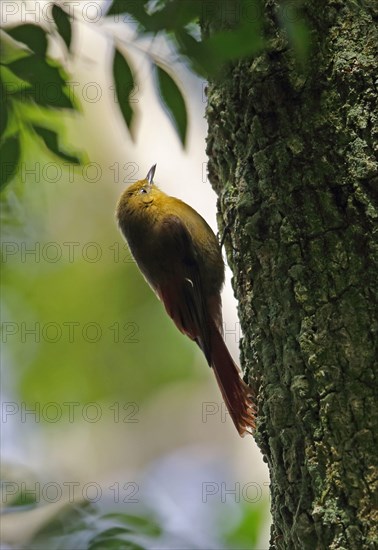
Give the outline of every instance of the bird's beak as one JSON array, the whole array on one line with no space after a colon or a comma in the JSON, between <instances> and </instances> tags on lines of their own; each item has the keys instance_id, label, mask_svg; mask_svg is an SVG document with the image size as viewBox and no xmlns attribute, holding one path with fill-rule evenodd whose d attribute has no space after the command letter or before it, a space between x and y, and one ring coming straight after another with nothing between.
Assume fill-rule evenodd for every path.
<instances>
[{"instance_id":1,"label":"bird's beak","mask_svg":"<svg viewBox=\"0 0 378 550\"><path fill-rule=\"evenodd\" d=\"M154 184L153 183L153 179L155 172L156 168L156 164L154 164L150 169L146 177L146 178L150 185Z\"/></svg>"}]
</instances>

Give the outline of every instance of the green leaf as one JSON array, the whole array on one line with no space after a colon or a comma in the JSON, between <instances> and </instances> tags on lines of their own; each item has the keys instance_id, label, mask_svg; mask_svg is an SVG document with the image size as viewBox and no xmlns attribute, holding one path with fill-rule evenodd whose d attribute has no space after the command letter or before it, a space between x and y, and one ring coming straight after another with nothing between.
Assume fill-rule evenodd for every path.
<instances>
[{"instance_id":1,"label":"green leaf","mask_svg":"<svg viewBox=\"0 0 378 550\"><path fill-rule=\"evenodd\" d=\"M102 516L103 520L111 520L115 523L127 526L129 529L134 531L139 534L143 534L153 536L157 536L161 534L161 530L160 526L155 523L152 519L146 517L140 516L135 516L127 514L121 513L110 513Z\"/></svg>"},{"instance_id":2,"label":"green leaf","mask_svg":"<svg viewBox=\"0 0 378 550\"><path fill-rule=\"evenodd\" d=\"M22 58L11 63L6 66L19 77L31 83L38 83L44 85L54 84L62 87L65 85L65 80L60 73L57 65L54 66L45 60L35 55L33 55L26 58Z\"/></svg>"},{"instance_id":3,"label":"green leaf","mask_svg":"<svg viewBox=\"0 0 378 550\"><path fill-rule=\"evenodd\" d=\"M15 174L19 162L21 149L19 140L18 136L13 136L5 140L0 149L1 166L0 177L0 190L3 190L7 184L8 184Z\"/></svg>"},{"instance_id":4,"label":"green leaf","mask_svg":"<svg viewBox=\"0 0 378 550\"><path fill-rule=\"evenodd\" d=\"M6 30L7 34L8 34L14 39L25 44L38 56L45 57L47 49L48 42L47 38L46 31L37 25L31 24L23 24Z\"/></svg>"},{"instance_id":5,"label":"green leaf","mask_svg":"<svg viewBox=\"0 0 378 550\"><path fill-rule=\"evenodd\" d=\"M3 87L3 101L8 99L8 96L12 96L14 94L18 94L26 89L31 87L31 84L16 76L13 72L9 70L8 66L0 66L0 77L2 81Z\"/></svg>"},{"instance_id":6,"label":"green leaf","mask_svg":"<svg viewBox=\"0 0 378 550\"><path fill-rule=\"evenodd\" d=\"M240 29L221 31L202 41L197 41L184 30L176 30L175 34L181 53L188 58L193 68L197 73L206 77L217 75L222 67L228 62L258 53L264 45L264 41L261 31L261 20L257 19L253 21L245 24Z\"/></svg>"},{"instance_id":7,"label":"green leaf","mask_svg":"<svg viewBox=\"0 0 378 550\"><path fill-rule=\"evenodd\" d=\"M1 82L0 83L0 91L1 95L0 100L0 138L2 137L6 129L8 121L8 112L9 104L6 99L6 90Z\"/></svg>"},{"instance_id":8,"label":"green leaf","mask_svg":"<svg viewBox=\"0 0 378 550\"><path fill-rule=\"evenodd\" d=\"M187 131L187 118L188 120L186 105L181 90L171 76L161 67L161 66L156 65L158 84L161 99L168 113L171 118L180 138L181 142L185 146Z\"/></svg>"},{"instance_id":9,"label":"green leaf","mask_svg":"<svg viewBox=\"0 0 378 550\"><path fill-rule=\"evenodd\" d=\"M278 15L281 26L286 32L290 44L294 52L295 58L300 65L304 66L307 62L311 45L311 39L310 30L308 25L298 6L290 3L284 3L279 5L278 10Z\"/></svg>"},{"instance_id":10,"label":"green leaf","mask_svg":"<svg viewBox=\"0 0 378 550\"><path fill-rule=\"evenodd\" d=\"M113 64L113 73L115 85L116 96L124 119L129 130L130 128L134 113L129 100L130 94L134 87L134 80L132 72L129 65L124 57L117 48L115 52Z\"/></svg>"},{"instance_id":11,"label":"green leaf","mask_svg":"<svg viewBox=\"0 0 378 550\"><path fill-rule=\"evenodd\" d=\"M127 1L123 0L115 0L112 4L107 14L109 16L116 16L117 23L119 14L129 14L129 20L133 19L138 23L140 28L144 31L156 33L164 30L169 31L182 28L189 23L200 18L204 8L202 0L172 0L163 3L161 9L155 9L160 5L154 4L155 11L151 12L148 0L131 0Z\"/></svg>"},{"instance_id":12,"label":"green leaf","mask_svg":"<svg viewBox=\"0 0 378 550\"><path fill-rule=\"evenodd\" d=\"M14 61L21 58L30 56L30 51L27 46L16 41L2 29L0 29L0 61L1 65L5 65Z\"/></svg>"},{"instance_id":13,"label":"green leaf","mask_svg":"<svg viewBox=\"0 0 378 550\"><path fill-rule=\"evenodd\" d=\"M129 534L131 531L130 529L123 527L116 526L106 529L102 530L91 540L96 542L102 538L112 538L119 535ZM101 519L105 519L103 515Z\"/></svg>"},{"instance_id":14,"label":"green leaf","mask_svg":"<svg viewBox=\"0 0 378 550\"><path fill-rule=\"evenodd\" d=\"M219 70L221 66L220 58L215 55L214 51L207 47L207 44L202 41L197 41L184 29L175 30L175 36L181 53L186 56L193 70L198 74L206 78L209 76L214 76Z\"/></svg>"},{"instance_id":15,"label":"green leaf","mask_svg":"<svg viewBox=\"0 0 378 550\"><path fill-rule=\"evenodd\" d=\"M73 109L75 107L70 98L65 92L66 80L61 74L60 67L56 64L49 63L45 60L35 55L9 63L7 67L17 76L32 84L31 89L23 90L21 99L34 100L37 104L59 108L66 108Z\"/></svg>"},{"instance_id":16,"label":"green leaf","mask_svg":"<svg viewBox=\"0 0 378 550\"><path fill-rule=\"evenodd\" d=\"M292 28L287 30L291 32L289 32L289 39L291 43L294 50L297 61L303 66L305 65L308 59L311 46L311 37L308 25L303 20L299 20L294 22Z\"/></svg>"},{"instance_id":17,"label":"green leaf","mask_svg":"<svg viewBox=\"0 0 378 550\"><path fill-rule=\"evenodd\" d=\"M25 89L20 95L23 100L31 100L44 107L50 107L62 109L75 109L75 107L69 96L64 93L63 89L53 85L47 86L39 86L38 84L34 84L31 88Z\"/></svg>"},{"instance_id":18,"label":"green leaf","mask_svg":"<svg viewBox=\"0 0 378 550\"><path fill-rule=\"evenodd\" d=\"M146 29L149 25L150 16L146 13L145 4L147 4L148 0L136 0L132 1L118 0L114 0L110 8L107 13L107 16L117 16L115 19L117 23L119 20L118 16L121 14L129 14L132 18L136 20L142 28Z\"/></svg>"},{"instance_id":19,"label":"green leaf","mask_svg":"<svg viewBox=\"0 0 378 550\"><path fill-rule=\"evenodd\" d=\"M70 50L70 48L72 37L71 17L58 5L54 4L52 10L52 15L57 28L60 35L63 39L66 45L68 50Z\"/></svg>"},{"instance_id":20,"label":"green leaf","mask_svg":"<svg viewBox=\"0 0 378 550\"><path fill-rule=\"evenodd\" d=\"M15 512L17 507L17 512L20 512L29 510L32 508L36 508L38 504L37 497L35 493L33 496L32 490L28 491L29 490L21 490L11 502L8 508L8 512Z\"/></svg>"},{"instance_id":21,"label":"green leaf","mask_svg":"<svg viewBox=\"0 0 378 550\"><path fill-rule=\"evenodd\" d=\"M240 29L234 30L222 31L213 35L213 36L202 43L212 50L215 56L223 62L241 58L258 53L262 48L264 44L263 38L261 34L261 20L257 20L250 24L243 25Z\"/></svg>"},{"instance_id":22,"label":"green leaf","mask_svg":"<svg viewBox=\"0 0 378 550\"><path fill-rule=\"evenodd\" d=\"M0 138L2 137L7 127L8 121L8 106L7 102L1 101L0 106Z\"/></svg>"},{"instance_id":23,"label":"green leaf","mask_svg":"<svg viewBox=\"0 0 378 550\"><path fill-rule=\"evenodd\" d=\"M203 0L172 0L165 3L162 9L154 12L150 17L150 22L147 26L156 32L163 30L170 31L182 28L194 21L198 21L204 9Z\"/></svg>"},{"instance_id":24,"label":"green leaf","mask_svg":"<svg viewBox=\"0 0 378 550\"><path fill-rule=\"evenodd\" d=\"M120 550L144 550L144 548L134 542L129 540L130 530L125 528L117 527L114 527L101 531L89 541L88 550L100 550L106 548L106 549L110 548Z\"/></svg>"},{"instance_id":25,"label":"green leaf","mask_svg":"<svg viewBox=\"0 0 378 550\"><path fill-rule=\"evenodd\" d=\"M268 505L266 501L261 501L257 504L245 504L240 507L241 516L240 523L233 527L231 531L227 533L226 538L228 548L256 548L264 527L268 514Z\"/></svg>"},{"instance_id":26,"label":"green leaf","mask_svg":"<svg viewBox=\"0 0 378 550\"><path fill-rule=\"evenodd\" d=\"M45 144L48 149L53 153L59 157L73 164L80 164L80 161L77 157L69 155L60 149L58 142L58 136L55 132L44 127L33 125L34 131L41 137Z\"/></svg>"},{"instance_id":27,"label":"green leaf","mask_svg":"<svg viewBox=\"0 0 378 550\"><path fill-rule=\"evenodd\" d=\"M126 13L127 9L127 6L124 0L113 0L113 1L107 13L108 16L113 15L117 15L119 14Z\"/></svg>"},{"instance_id":28,"label":"green leaf","mask_svg":"<svg viewBox=\"0 0 378 550\"><path fill-rule=\"evenodd\" d=\"M259 0L251 3L246 0L238 2L238 9L227 11L224 15L230 17L226 28L213 34L208 38L204 38L200 41L196 39L187 32L187 28L178 28L173 31L181 53L186 56L192 67L199 74L206 77L216 77L224 66L231 61L254 55L262 50L265 44L263 33L263 11ZM204 6L204 16L211 21L218 19L221 15L218 4L214 2Z\"/></svg>"},{"instance_id":29,"label":"green leaf","mask_svg":"<svg viewBox=\"0 0 378 550\"><path fill-rule=\"evenodd\" d=\"M89 543L88 550L146 550L146 548L139 545L131 541L115 538L113 539L105 539L98 542Z\"/></svg>"}]
</instances>

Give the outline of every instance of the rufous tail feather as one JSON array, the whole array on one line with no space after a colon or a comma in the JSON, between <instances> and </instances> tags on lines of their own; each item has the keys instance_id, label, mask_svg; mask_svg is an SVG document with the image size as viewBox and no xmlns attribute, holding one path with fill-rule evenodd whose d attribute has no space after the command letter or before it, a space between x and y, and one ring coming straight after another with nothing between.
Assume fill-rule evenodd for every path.
<instances>
[{"instance_id":1,"label":"rufous tail feather","mask_svg":"<svg viewBox=\"0 0 378 550\"><path fill-rule=\"evenodd\" d=\"M226 406L233 422L239 433L242 437L247 433L251 433L255 428L256 410L253 398L253 392L240 376L238 368L233 360L221 335L218 329L213 321L211 329L211 365L213 369Z\"/></svg>"}]
</instances>

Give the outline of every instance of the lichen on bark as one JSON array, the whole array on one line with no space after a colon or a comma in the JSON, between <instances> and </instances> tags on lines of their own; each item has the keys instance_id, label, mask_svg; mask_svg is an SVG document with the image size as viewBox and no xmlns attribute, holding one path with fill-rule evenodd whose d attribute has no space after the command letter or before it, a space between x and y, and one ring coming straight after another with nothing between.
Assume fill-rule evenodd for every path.
<instances>
[{"instance_id":1,"label":"lichen on bark","mask_svg":"<svg viewBox=\"0 0 378 550\"><path fill-rule=\"evenodd\" d=\"M244 336L241 345L241 358L248 380L258 394L259 417L256 439L270 468L273 522L270 547L290 549L372 549L378 547L377 414L377 228L378 210L377 111L378 38L375 7L370 3L329 1L320 3L304 1L304 11L312 37L311 52L306 69L300 69L276 22L274 2L265 2L267 49L253 59L239 61L225 71L220 79L209 84L207 115L209 126L208 145L209 177L218 195L220 227L228 226L226 245Z\"/></svg>"}]
</instances>

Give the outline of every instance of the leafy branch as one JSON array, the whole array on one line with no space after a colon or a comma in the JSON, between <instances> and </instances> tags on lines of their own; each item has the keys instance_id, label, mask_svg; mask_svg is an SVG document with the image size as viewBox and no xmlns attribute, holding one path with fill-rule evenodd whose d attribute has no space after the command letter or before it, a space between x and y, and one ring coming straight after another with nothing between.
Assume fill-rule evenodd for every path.
<instances>
[{"instance_id":1,"label":"leafy branch","mask_svg":"<svg viewBox=\"0 0 378 550\"><path fill-rule=\"evenodd\" d=\"M157 0L152 10L149 0L129 1L113 0L106 15L117 20L126 16L134 21L139 36L148 35L152 36L163 35L173 44L180 57L185 59L196 73L208 79L219 78L227 65L244 57L257 55L267 46L264 36L264 0L220 0L216 2L197 0ZM53 4L51 10L53 24L49 31L35 24L23 24L0 32L5 38L5 48L1 46L2 60L0 70L2 102L1 106L0 147L6 159L0 175L0 188L4 187L13 178L22 153L18 131L21 126L36 133L50 151L61 159L79 163L79 159L60 148L57 132L52 128L46 128L44 133L22 120L16 114L15 103L35 104L44 109L77 110L77 106L68 89L69 78L62 66L48 56L48 44L52 37L59 35L68 56L72 56L72 47L74 35L74 15L69 14L57 4ZM145 52L155 73L156 92L176 131L182 145L186 145L188 114L185 98L176 76L152 50ZM132 137L135 114L131 95L138 85L135 73L126 55L121 51L119 43L124 41L117 38L113 43L114 52L112 65L115 94L124 121ZM298 59L303 62L307 59L309 42L306 23L294 6L281 1L277 7L277 19ZM53 87L55 92L52 98L45 91ZM127 45L136 47L135 42Z\"/></svg>"},{"instance_id":2,"label":"leafy branch","mask_svg":"<svg viewBox=\"0 0 378 550\"><path fill-rule=\"evenodd\" d=\"M74 101L68 87L68 76L61 65L49 57L47 52L51 33L38 25L32 24L22 24L1 31L2 36L0 74L1 105L0 150L2 160L0 174L0 190L4 189L14 176L22 156L21 137L22 131L32 133L42 139L43 144L55 155L61 159L78 165L81 161L75 156L67 154L59 145L57 129L33 125L30 120L30 111L21 108L24 106L41 108L48 112L59 110L77 110L77 106ZM58 33L62 36L67 47L69 47L72 33L69 18L58 6L53 6L52 13Z\"/></svg>"}]
</instances>

